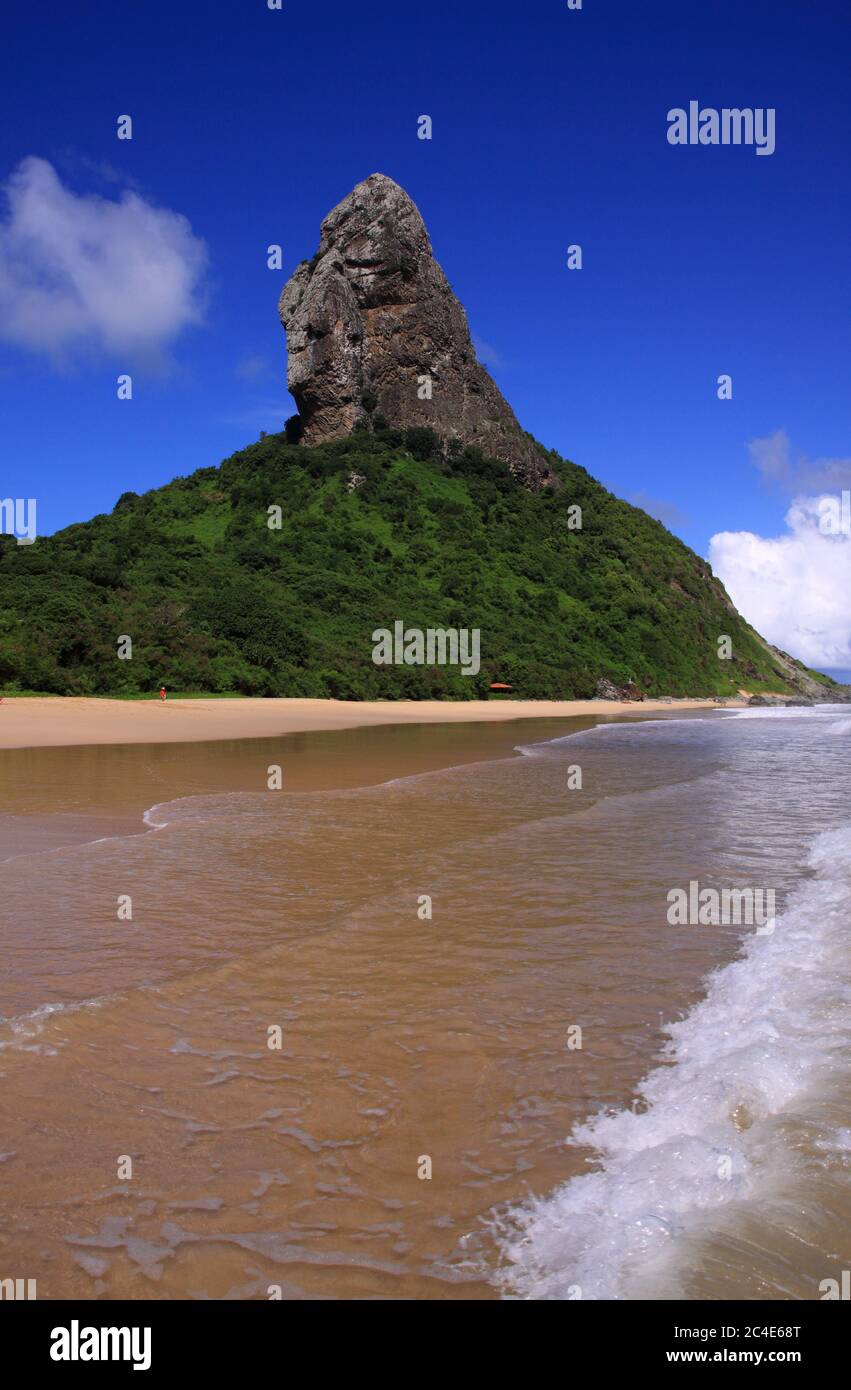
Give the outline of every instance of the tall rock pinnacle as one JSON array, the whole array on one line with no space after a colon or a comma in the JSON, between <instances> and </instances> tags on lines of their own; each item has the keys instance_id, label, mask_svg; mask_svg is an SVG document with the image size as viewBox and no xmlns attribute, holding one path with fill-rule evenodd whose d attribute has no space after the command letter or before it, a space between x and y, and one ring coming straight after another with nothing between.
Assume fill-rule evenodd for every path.
<instances>
[{"instance_id":1,"label":"tall rock pinnacle","mask_svg":"<svg viewBox=\"0 0 851 1390\"><path fill-rule=\"evenodd\" d=\"M522 481L535 490L555 480L547 461L524 432L493 380L475 356L465 313L434 256L423 218L401 186L382 174L374 174L360 184L323 220L318 253L299 266L280 297L280 316L288 338L288 384L299 408L305 445L318 444L346 436L359 424L381 415L390 427L429 426L444 440L479 446L486 455L503 460Z\"/></svg>"}]
</instances>

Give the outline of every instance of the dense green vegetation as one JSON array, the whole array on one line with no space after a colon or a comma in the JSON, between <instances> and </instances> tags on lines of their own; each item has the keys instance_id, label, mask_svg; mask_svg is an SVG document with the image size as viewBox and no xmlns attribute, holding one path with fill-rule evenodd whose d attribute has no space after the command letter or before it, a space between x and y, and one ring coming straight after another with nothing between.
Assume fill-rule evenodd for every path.
<instances>
[{"instance_id":1,"label":"dense green vegetation","mask_svg":"<svg viewBox=\"0 0 851 1390\"><path fill-rule=\"evenodd\" d=\"M491 681L507 681L524 697L591 697L601 675L620 683L632 678L649 693L714 694L787 687L770 654L734 610L706 564L646 514L615 498L580 468L551 455L565 488L533 495L515 481L505 466L468 449L444 459L431 432L383 430L310 450L289 442L294 431L264 438L225 461L142 496L125 492L111 512L25 547L0 538L0 687L72 694L135 694L158 689L361 698L474 698L486 694ZM477 677L463 677L458 668L378 667L372 663L372 632L399 619L407 626L481 628L482 669ZM717 639L724 633L733 639L734 661L718 660ZM118 660L118 640L132 637L133 660ZM568 529L569 506L582 507L582 530ZM281 507L282 529L270 529L268 508Z\"/></svg>"}]
</instances>

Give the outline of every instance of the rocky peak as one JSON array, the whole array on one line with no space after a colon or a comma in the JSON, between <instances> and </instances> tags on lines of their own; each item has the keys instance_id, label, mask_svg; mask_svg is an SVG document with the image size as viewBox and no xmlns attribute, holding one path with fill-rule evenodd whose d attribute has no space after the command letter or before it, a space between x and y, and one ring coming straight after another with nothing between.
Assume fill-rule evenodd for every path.
<instances>
[{"instance_id":1,"label":"rocky peak","mask_svg":"<svg viewBox=\"0 0 851 1390\"><path fill-rule=\"evenodd\" d=\"M556 481L545 458L520 427L513 412L474 352L465 313L434 256L424 221L412 199L392 179L376 173L357 186L322 222L320 246L312 261L301 263L281 295L280 316L288 337L288 383L299 409L305 444L312 445L345 437L357 426L382 416L390 427L429 426L447 443L475 444L488 455L503 460L524 483L536 489Z\"/></svg>"}]
</instances>

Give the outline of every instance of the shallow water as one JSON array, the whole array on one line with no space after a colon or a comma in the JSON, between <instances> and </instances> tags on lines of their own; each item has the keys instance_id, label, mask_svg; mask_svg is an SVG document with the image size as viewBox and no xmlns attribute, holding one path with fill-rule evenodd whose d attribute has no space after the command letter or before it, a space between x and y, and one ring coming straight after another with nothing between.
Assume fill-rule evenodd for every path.
<instances>
[{"instance_id":1,"label":"shallow water","mask_svg":"<svg viewBox=\"0 0 851 1390\"><path fill-rule=\"evenodd\" d=\"M845 781L851 724L845 711L724 713L588 727L527 723L512 732L521 754L508 753L505 730L400 728L187 749L22 750L2 760L4 831L0 1011L0 1275L38 1278L39 1297L266 1297L274 1284L288 1297L819 1297L818 1282L850 1266L849 1191L851 813ZM774 888L777 927L669 926L667 892L696 878L702 886ZM265 790L266 769L281 763L284 790Z\"/></svg>"}]
</instances>

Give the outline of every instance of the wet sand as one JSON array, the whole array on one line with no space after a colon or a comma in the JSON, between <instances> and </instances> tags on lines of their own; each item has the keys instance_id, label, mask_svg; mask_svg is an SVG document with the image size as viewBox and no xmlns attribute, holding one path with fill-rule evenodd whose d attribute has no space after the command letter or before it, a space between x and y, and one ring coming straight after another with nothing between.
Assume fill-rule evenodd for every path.
<instances>
[{"instance_id":1,"label":"wet sand","mask_svg":"<svg viewBox=\"0 0 851 1390\"><path fill-rule=\"evenodd\" d=\"M642 1037L654 1048L665 994L648 980L637 1015L630 991L611 1007L605 1033L580 1062L563 1048L566 1023L580 1012L584 980L602 969L595 923L582 927L582 893L570 913L576 938L564 947L561 894L538 922L535 853L512 836L540 814L518 746L593 727L594 719L503 721L396 725L205 743L16 749L2 751L5 981L0 1005L0 1105L6 1160L0 1167L0 1266L35 1270L41 1297L262 1297L277 1282L287 1297L492 1298L498 1295L481 1267L484 1216L497 1202L548 1189L585 1161L563 1149L575 1105L625 1094L619 1065L637 1080ZM132 897L133 923L115 921L120 894ZM280 797L265 790L271 765L284 770ZM434 896L434 921L416 915L420 893ZM283 1026L282 1051L268 1052L265 1032ZM133 1157L133 1179L118 1181L120 1155ZM435 1164L432 1181L416 1175L423 1155ZM603 950L612 967L619 948L614 938ZM469 767L479 767L482 785L467 782Z\"/></svg>"},{"instance_id":2,"label":"wet sand","mask_svg":"<svg viewBox=\"0 0 851 1390\"><path fill-rule=\"evenodd\" d=\"M635 1087L660 1056L664 1025L702 998L707 971L735 957L741 931L671 932L665 922L665 887L722 869L732 882L753 881L770 836L765 797L753 777L779 775L763 751L732 797L715 715L665 706L668 742L616 715L599 734L594 718L368 726L250 740L17 749L0 752L0 920L4 964L0 998L0 1273L38 1279L40 1298L266 1298L274 1285L291 1298L496 1298L500 1223L507 1209L587 1171L594 1152L564 1143L573 1128L602 1107L630 1106ZM741 1239L736 1228L712 1265L713 1296L771 1297L759 1241L746 1277L729 1260ZM793 1297L810 1297L811 1275L832 1272L817 1249L805 1270L784 1274ZM514 749L577 732L581 736L542 756ZM581 763L584 789L568 791L567 768ZM787 859L799 838L777 821ZM673 1294L705 1277L694 1263ZM284 773L280 794L266 789L272 766ZM578 1052L567 1045L577 1023L585 1036ZM755 806L762 816L760 844L752 842ZM432 900L432 916L419 916L423 894ZM269 1029L281 1028L280 1046L269 1048ZM116 909L130 899L130 921Z\"/></svg>"},{"instance_id":3,"label":"wet sand","mask_svg":"<svg viewBox=\"0 0 851 1390\"><path fill-rule=\"evenodd\" d=\"M524 740L553 738L571 730L593 726L594 718L543 719L531 721L501 719L482 723L367 724L362 727L291 732L276 738L225 739L180 743L67 745L0 749L0 861L24 853L90 842L109 835L131 835L147 831L141 817L150 806L177 798L234 792L253 793L266 791L270 768L281 767L282 790L289 794L376 785L397 778L513 755L517 743ZM636 706L628 712L636 719Z\"/></svg>"}]
</instances>

